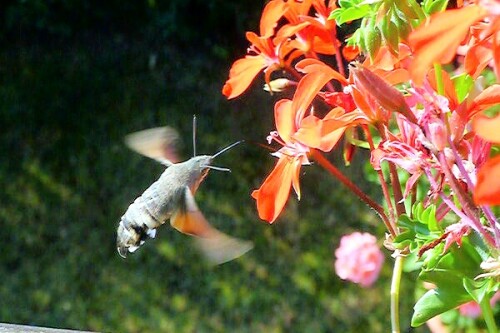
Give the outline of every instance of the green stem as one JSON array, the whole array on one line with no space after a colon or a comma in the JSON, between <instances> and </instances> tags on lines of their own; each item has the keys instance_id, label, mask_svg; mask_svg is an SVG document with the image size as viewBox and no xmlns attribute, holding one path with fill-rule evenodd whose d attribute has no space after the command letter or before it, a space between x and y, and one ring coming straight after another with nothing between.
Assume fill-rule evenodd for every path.
<instances>
[{"instance_id":1,"label":"green stem","mask_svg":"<svg viewBox=\"0 0 500 333\"><path fill-rule=\"evenodd\" d=\"M444 96L445 94L444 84L442 74L442 68L441 64L438 63L434 63L435 76L436 80L437 87L437 91L439 95Z\"/></svg>"},{"instance_id":2,"label":"green stem","mask_svg":"<svg viewBox=\"0 0 500 333\"><path fill-rule=\"evenodd\" d=\"M392 333L400 333L399 308L399 300L401 279L404 259L404 256L398 255L395 260L392 278L391 285L390 295L391 305L391 321Z\"/></svg>"},{"instance_id":3,"label":"green stem","mask_svg":"<svg viewBox=\"0 0 500 333\"><path fill-rule=\"evenodd\" d=\"M483 299L479 304L489 333L494 333L499 332L499 331L495 322L494 316L492 310L489 297L483 297Z\"/></svg>"}]
</instances>

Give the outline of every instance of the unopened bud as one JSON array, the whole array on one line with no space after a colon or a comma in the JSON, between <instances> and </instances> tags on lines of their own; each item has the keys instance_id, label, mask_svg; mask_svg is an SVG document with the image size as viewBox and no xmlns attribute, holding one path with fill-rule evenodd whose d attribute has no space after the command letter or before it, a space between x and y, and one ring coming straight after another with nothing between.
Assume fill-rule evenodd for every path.
<instances>
[{"instance_id":1,"label":"unopened bud","mask_svg":"<svg viewBox=\"0 0 500 333\"><path fill-rule=\"evenodd\" d=\"M444 124L440 121L436 121L429 124L429 128L430 140L437 151L444 151L442 150L446 147L447 141L447 135L446 130Z\"/></svg>"},{"instance_id":2,"label":"unopened bud","mask_svg":"<svg viewBox=\"0 0 500 333\"><path fill-rule=\"evenodd\" d=\"M264 90L270 92L271 94L276 92L280 92L284 91L284 90L296 85L296 82L290 80L285 78L279 78L269 82L269 84L264 84Z\"/></svg>"},{"instance_id":3,"label":"unopened bud","mask_svg":"<svg viewBox=\"0 0 500 333\"><path fill-rule=\"evenodd\" d=\"M390 112L395 111L401 113L410 121L417 124L417 119L408 106L402 93L388 83L377 75L362 65L360 64L355 64L351 70L354 76L355 82L361 90L362 88L371 95L377 102L380 106Z\"/></svg>"}]
</instances>

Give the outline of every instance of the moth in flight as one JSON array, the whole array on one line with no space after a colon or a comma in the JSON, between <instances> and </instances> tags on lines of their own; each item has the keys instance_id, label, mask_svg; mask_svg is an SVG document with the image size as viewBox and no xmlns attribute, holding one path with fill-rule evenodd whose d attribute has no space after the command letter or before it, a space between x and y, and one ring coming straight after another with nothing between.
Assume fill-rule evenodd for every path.
<instances>
[{"instance_id":1,"label":"moth in flight","mask_svg":"<svg viewBox=\"0 0 500 333\"><path fill-rule=\"evenodd\" d=\"M170 219L170 225L182 233L194 236L195 241L204 256L213 264L220 264L237 258L250 250L253 246L251 242L238 239L227 235L211 226L197 206L194 196L199 186L211 169L222 171L230 171L229 169L213 166L212 163L215 158L240 143L236 142L213 155L205 155L195 156L184 162L178 162L175 152L175 144L178 139L177 131L169 127L160 127L141 131L126 136L125 142L129 148L143 155L156 160L164 165L166 169L157 180L138 197L128 208L120 220L117 231L117 249L119 254L125 258L129 252L135 252L147 239L156 237L157 228ZM195 134L192 141L195 142Z\"/></svg>"}]
</instances>

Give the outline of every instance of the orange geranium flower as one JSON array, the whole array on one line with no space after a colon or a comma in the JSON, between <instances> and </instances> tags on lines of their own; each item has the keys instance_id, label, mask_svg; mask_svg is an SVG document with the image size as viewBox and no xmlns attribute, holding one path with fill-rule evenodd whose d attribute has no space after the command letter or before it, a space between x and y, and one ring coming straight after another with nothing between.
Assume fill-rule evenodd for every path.
<instances>
[{"instance_id":1,"label":"orange geranium flower","mask_svg":"<svg viewBox=\"0 0 500 333\"><path fill-rule=\"evenodd\" d=\"M306 0L302 1L286 1L288 9L284 14L289 23L283 26L277 33L275 42L279 42L291 38L290 45L294 48L306 54L312 51L322 54L335 54L341 43L335 38L336 34L336 25L334 20L327 20L331 12L336 8L335 1L330 1L328 7L324 0ZM315 17L308 16L311 9L311 6L316 10Z\"/></svg>"},{"instance_id":2,"label":"orange geranium flower","mask_svg":"<svg viewBox=\"0 0 500 333\"><path fill-rule=\"evenodd\" d=\"M435 62L443 64L448 63L455 57L458 46L463 42L470 30L471 26L483 18L488 14L487 10L480 6L475 5L471 5L459 9L449 10L432 15L427 22L409 35L409 43L415 55L414 60L410 67L410 73L412 78L417 84L421 84L427 71Z\"/></svg>"},{"instance_id":3,"label":"orange geranium flower","mask_svg":"<svg viewBox=\"0 0 500 333\"><path fill-rule=\"evenodd\" d=\"M277 131L271 133L267 140L270 142L274 140L284 146L273 155L279 158L278 163L259 189L253 191L252 196L257 202L257 208L260 218L269 222L273 223L281 212L288 198L292 185L300 200L299 174L301 166L309 163L307 156L309 152L309 148L293 138L293 136L301 126L304 116L304 112L297 112L297 109L292 108L292 100L282 99L275 104L275 118Z\"/></svg>"},{"instance_id":4,"label":"orange geranium flower","mask_svg":"<svg viewBox=\"0 0 500 333\"><path fill-rule=\"evenodd\" d=\"M222 92L229 100L242 94L249 86L259 72L264 70L266 83L269 83L272 72L285 67L290 64L294 57L288 55L293 49L289 46L289 42L284 40L277 44L273 40L274 29L277 22L287 10L286 3L279 1L271 1L265 6L260 23L260 36L252 32L247 32L246 37L251 44L248 50L249 53L245 57L235 61L230 70L229 77L224 86Z\"/></svg>"},{"instance_id":5,"label":"orange geranium flower","mask_svg":"<svg viewBox=\"0 0 500 333\"><path fill-rule=\"evenodd\" d=\"M333 123L331 123L333 116L343 114L343 110L337 109L329 113L329 116L324 119L319 119L311 114L307 115L310 105L322 87L334 79L345 85L347 81L344 77L330 67L318 60L312 59L304 59L295 66L299 72L305 73L298 85L293 100L283 99L275 103L275 119L277 131L271 133L267 141L276 141L284 147L272 155L280 158L274 169L258 190L253 191L252 197L256 199L259 217L271 223L275 221L285 205L292 187L300 200L299 174L302 165L309 164L308 155L312 147L326 151L330 151L338 141L345 130L339 126L332 128ZM322 122L329 120L328 127Z\"/></svg>"}]
</instances>

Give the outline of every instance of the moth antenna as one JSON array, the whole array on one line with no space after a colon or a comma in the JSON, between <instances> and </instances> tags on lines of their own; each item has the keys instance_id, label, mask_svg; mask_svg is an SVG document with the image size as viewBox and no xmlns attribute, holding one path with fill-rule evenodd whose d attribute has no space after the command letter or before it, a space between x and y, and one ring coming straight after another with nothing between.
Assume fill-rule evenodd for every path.
<instances>
[{"instance_id":1,"label":"moth antenna","mask_svg":"<svg viewBox=\"0 0 500 333\"><path fill-rule=\"evenodd\" d=\"M193 155L195 158L197 152L196 151L196 115L193 115Z\"/></svg>"},{"instance_id":2,"label":"moth antenna","mask_svg":"<svg viewBox=\"0 0 500 333\"><path fill-rule=\"evenodd\" d=\"M228 168L213 166L209 165L208 167L207 165L207 168L219 171L227 172L231 172L232 171Z\"/></svg>"},{"instance_id":3,"label":"moth antenna","mask_svg":"<svg viewBox=\"0 0 500 333\"><path fill-rule=\"evenodd\" d=\"M229 150L237 145L238 145L245 141L244 140L240 140L224 148L212 156L212 158L214 158L220 155Z\"/></svg>"}]
</instances>

